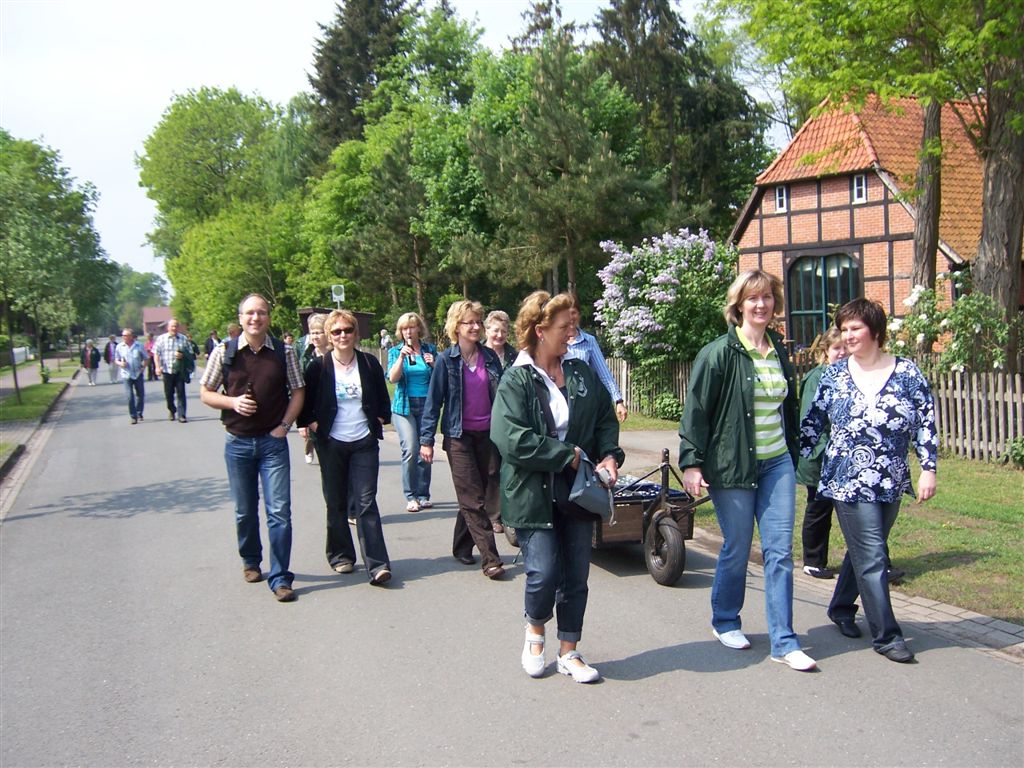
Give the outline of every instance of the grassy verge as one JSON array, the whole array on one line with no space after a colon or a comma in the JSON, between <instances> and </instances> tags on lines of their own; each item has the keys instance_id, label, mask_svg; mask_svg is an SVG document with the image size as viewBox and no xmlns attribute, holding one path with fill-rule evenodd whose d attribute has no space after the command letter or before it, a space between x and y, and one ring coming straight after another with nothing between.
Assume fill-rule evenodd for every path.
<instances>
[{"instance_id":1,"label":"grassy verge","mask_svg":"<svg viewBox=\"0 0 1024 768\"><path fill-rule=\"evenodd\" d=\"M898 588L901 593L919 596L964 608L1018 624L1024 623L1024 473L1009 467L949 457L940 460L937 496L922 505L906 496L889 539L890 555L894 565L905 570L907 575ZM804 489L798 487L793 548L795 566L802 566L801 528L806 497ZM828 556L831 565L838 569L847 549L834 515ZM696 510L695 525L720 535L713 507L705 504Z\"/></svg>"},{"instance_id":2,"label":"grassy verge","mask_svg":"<svg viewBox=\"0 0 1024 768\"><path fill-rule=\"evenodd\" d=\"M16 396L12 394L0 400L0 422L19 421L38 421L67 385L61 382L51 382L31 385L21 388L21 405L17 401Z\"/></svg>"}]
</instances>

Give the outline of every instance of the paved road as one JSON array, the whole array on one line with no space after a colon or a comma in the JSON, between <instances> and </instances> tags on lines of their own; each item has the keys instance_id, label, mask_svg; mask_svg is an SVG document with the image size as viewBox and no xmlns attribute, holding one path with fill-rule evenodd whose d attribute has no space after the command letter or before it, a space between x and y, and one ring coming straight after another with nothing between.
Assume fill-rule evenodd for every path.
<instances>
[{"instance_id":1,"label":"paved road","mask_svg":"<svg viewBox=\"0 0 1024 768\"><path fill-rule=\"evenodd\" d=\"M708 601L714 555L691 548L686 573L677 588L659 587L645 574L637 547L596 553L585 637L581 649L606 677L598 686L577 685L554 673L533 681L520 670L523 570L512 566L509 580L494 583L450 558L453 490L446 463L436 465L433 511L414 515L403 512L395 433L385 439L380 500L396 577L386 589L370 588L362 573L339 577L329 572L323 557L323 516L318 471L301 463L301 442L292 436L297 603L277 604L264 584L244 584L237 559L216 414L200 404L192 384L189 425L167 422L157 386L150 386L146 422L130 426L119 388L74 386L44 448L26 468L24 485L0 527L0 677L0 765L63 765L725 765L1021 765L1024 761L1024 667L905 623L919 665L894 665L871 652L864 641L845 640L825 619L823 593L798 587L794 623L822 671L803 675L768 661L760 570L751 566L745 627L755 646L745 653L723 649L710 635Z\"/></svg>"}]
</instances>

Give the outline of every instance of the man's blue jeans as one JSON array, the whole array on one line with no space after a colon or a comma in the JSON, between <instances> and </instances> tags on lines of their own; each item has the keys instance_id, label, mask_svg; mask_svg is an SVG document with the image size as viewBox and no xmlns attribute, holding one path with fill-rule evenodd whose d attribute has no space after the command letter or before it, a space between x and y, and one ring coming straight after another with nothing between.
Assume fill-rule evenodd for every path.
<instances>
[{"instance_id":1,"label":"man's blue jeans","mask_svg":"<svg viewBox=\"0 0 1024 768\"><path fill-rule=\"evenodd\" d=\"M589 592L588 581L594 523L565 515L555 510L553 529L516 529L526 573L524 618L532 625L544 625L552 616L552 610L557 611L557 638L569 642L578 642L581 638L583 622Z\"/></svg>"},{"instance_id":2,"label":"man's blue jeans","mask_svg":"<svg viewBox=\"0 0 1024 768\"><path fill-rule=\"evenodd\" d=\"M795 474L792 460L787 453L775 458L758 461L757 488L748 490L711 488L710 492L724 540L719 557L711 593L713 628L720 633L741 629L740 613L744 603L747 567L755 520L760 534L764 566L766 614L772 656L780 657L801 647L792 627L793 582L792 539L795 509Z\"/></svg>"},{"instance_id":3,"label":"man's blue jeans","mask_svg":"<svg viewBox=\"0 0 1024 768\"><path fill-rule=\"evenodd\" d=\"M420 458L420 432L425 398L409 398L410 415L406 416L396 413L392 413L392 420L399 437L402 454L402 475L403 491L407 501L430 499L431 465Z\"/></svg>"},{"instance_id":4,"label":"man's blue jeans","mask_svg":"<svg viewBox=\"0 0 1024 768\"><path fill-rule=\"evenodd\" d=\"M228 433L226 437L225 456L230 490L234 501L239 553L244 565L259 568L262 560L262 549L258 511L259 501L259 484L262 482L270 548L270 568L267 585L273 590L280 586L292 586L293 575L289 568L292 537L290 501L290 466L287 439L269 436L241 437Z\"/></svg>"},{"instance_id":5,"label":"man's blue jeans","mask_svg":"<svg viewBox=\"0 0 1024 768\"><path fill-rule=\"evenodd\" d=\"M856 599L860 594L875 649L881 651L893 642L902 639L902 632L893 613L886 572L888 564L886 541L897 516L900 502L880 503L857 502L853 503L834 501L836 512L847 546L847 552L841 567L833 597L828 609L830 619L853 619L857 611Z\"/></svg>"},{"instance_id":6,"label":"man's blue jeans","mask_svg":"<svg viewBox=\"0 0 1024 768\"><path fill-rule=\"evenodd\" d=\"M128 378L124 380L128 398L128 406L130 417L134 419L143 416L145 394L144 391L144 376L140 371L140 375L136 379Z\"/></svg>"}]
</instances>

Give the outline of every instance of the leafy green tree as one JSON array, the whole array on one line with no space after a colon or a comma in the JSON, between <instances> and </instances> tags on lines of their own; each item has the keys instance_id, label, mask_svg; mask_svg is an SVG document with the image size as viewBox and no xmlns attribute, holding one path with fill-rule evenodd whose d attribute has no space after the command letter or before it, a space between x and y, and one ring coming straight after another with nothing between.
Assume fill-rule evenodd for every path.
<instances>
[{"instance_id":1,"label":"leafy green tree","mask_svg":"<svg viewBox=\"0 0 1024 768\"><path fill-rule=\"evenodd\" d=\"M156 229L148 236L156 254L168 259L177 256L188 228L217 215L233 203L265 199L266 155L264 144L275 120L274 108L261 98L247 96L232 88L225 90L203 87L176 97L165 111L160 122L144 143L144 154L135 158L140 171L140 182L157 206Z\"/></svg>"},{"instance_id":2,"label":"leafy green tree","mask_svg":"<svg viewBox=\"0 0 1024 768\"><path fill-rule=\"evenodd\" d=\"M165 280L160 275L150 272L137 272L126 263L118 266L118 272L114 281L104 323L106 333L116 333L125 326L138 330L142 328L142 309L146 306L164 306L168 299Z\"/></svg>"},{"instance_id":3,"label":"leafy green tree","mask_svg":"<svg viewBox=\"0 0 1024 768\"><path fill-rule=\"evenodd\" d=\"M575 50L571 37L564 33L546 37L544 43L530 55L508 53L485 75L491 81L479 83L481 98L474 104L470 144L485 187L504 248L503 258L511 277L526 284L536 284L538 274L552 273L551 287L558 289L557 271L564 266L568 290L576 291L579 265L597 262L599 241L633 232L651 207L652 185L638 168L639 135L636 126L636 106L622 89Z\"/></svg>"},{"instance_id":4,"label":"leafy green tree","mask_svg":"<svg viewBox=\"0 0 1024 768\"><path fill-rule=\"evenodd\" d=\"M316 137L313 131L312 116L313 103L309 94L300 94L295 96L277 116L262 144L264 155L262 163L264 175L262 186L267 200L272 203L284 200L295 190L303 190L307 182L316 172Z\"/></svg>"},{"instance_id":5,"label":"leafy green tree","mask_svg":"<svg viewBox=\"0 0 1024 768\"><path fill-rule=\"evenodd\" d=\"M410 15L405 0L347 0L338 4L334 21L329 25L319 25L323 36L315 44L314 71L308 78L314 94L313 127L318 149L317 164L321 164L339 144L347 140L361 140L366 120L364 110L381 78L381 70L400 50L399 42Z\"/></svg>"}]
</instances>

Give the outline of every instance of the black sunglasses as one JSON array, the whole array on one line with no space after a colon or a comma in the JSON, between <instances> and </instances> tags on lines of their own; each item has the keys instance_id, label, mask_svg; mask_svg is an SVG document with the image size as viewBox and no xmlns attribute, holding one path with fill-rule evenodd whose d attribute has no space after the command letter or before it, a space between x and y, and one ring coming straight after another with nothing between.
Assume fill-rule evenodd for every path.
<instances>
[{"instance_id":1,"label":"black sunglasses","mask_svg":"<svg viewBox=\"0 0 1024 768\"><path fill-rule=\"evenodd\" d=\"M352 327L340 328L336 327L331 329L330 334L333 336L338 336L342 334L353 334L356 330Z\"/></svg>"}]
</instances>

